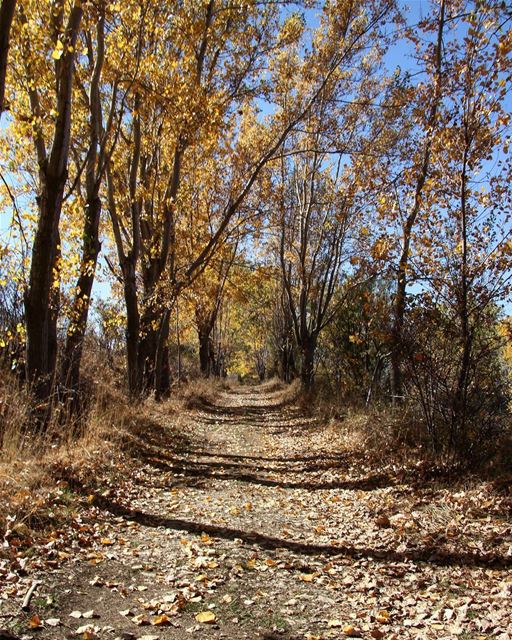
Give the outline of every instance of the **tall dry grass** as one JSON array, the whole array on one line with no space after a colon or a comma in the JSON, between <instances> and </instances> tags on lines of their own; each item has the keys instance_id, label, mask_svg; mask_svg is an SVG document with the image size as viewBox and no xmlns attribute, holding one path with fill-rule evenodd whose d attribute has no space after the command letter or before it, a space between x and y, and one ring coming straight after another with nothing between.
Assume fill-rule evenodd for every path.
<instances>
[{"instance_id":1,"label":"tall dry grass","mask_svg":"<svg viewBox=\"0 0 512 640\"><path fill-rule=\"evenodd\" d=\"M182 446L186 439L188 411L214 404L219 394L230 386L224 381L199 379L175 386L169 400L157 403L152 397L137 403L130 402L126 394L121 372L113 370L105 374L105 364L101 360L101 354L90 349L86 359L82 386L83 408L80 420L68 413L64 404L55 403L51 419L43 434L35 428L32 413L33 401L24 386L8 371L0 372L0 547L3 535L12 535L13 527L39 528L45 525L48 511L55 508L55 501L70 484L75 488L95 482L110 482L114 474L126 475L139 464L143 464L144 456L160 447ZM93 372L103 371L101 377Z\"/></svg>"}]
</instances>

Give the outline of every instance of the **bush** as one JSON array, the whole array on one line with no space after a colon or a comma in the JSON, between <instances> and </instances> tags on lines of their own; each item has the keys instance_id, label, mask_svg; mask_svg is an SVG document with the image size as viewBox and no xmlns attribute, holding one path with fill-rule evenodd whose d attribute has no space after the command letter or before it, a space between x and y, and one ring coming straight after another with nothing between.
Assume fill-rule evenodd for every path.
<instances>
[{"instance_id":1,"label":"bush","mask_svg":"<svg viewBox=\"0 0 512 640\"><path fill-rule=\"evenodd\" d=\"M489 314L474 325L465 381L461 387L461 373L463 354L463 345L455 321L441 308L418 307L411 313L407 334L405 367L408 384L409 401L419 406L433 452L443 457L474 462L487 459L495 453L500 437L506 433L510 423L510 380L503 356L503 339L497 331L498 324L495 315Z\"/></svg>"}]
</instances>

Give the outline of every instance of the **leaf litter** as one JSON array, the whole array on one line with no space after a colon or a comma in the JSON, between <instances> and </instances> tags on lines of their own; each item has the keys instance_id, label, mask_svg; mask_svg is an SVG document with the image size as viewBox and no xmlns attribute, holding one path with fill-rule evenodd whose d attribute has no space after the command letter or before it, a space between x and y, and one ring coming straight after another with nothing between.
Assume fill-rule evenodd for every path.
<instances>
[{"instance_id":1,"label":"leaf litter","mask_svg":"<svg viewBox=\"0 0 512 640\"><path fill-rule=\"evenodd\" d=\"M39 536L12 523L4 538L0 561L0 626L11 628L23 638L129 638L161 640L187 637L317 639L352 637L372 638L511 639L512 535L510 488L498 494L490 483L475 482L455 487L435 481L418 481L423 472L419 465L399 468L383 459L379 464L363 451L346 450L332 428L320 428L316 419L303 416L297 407L281 407L279 395L263 387L224 392L215 405L188 413L185 425L187 447L172 447L175 435L169 424L166 443L148 437L138 443L139 464L120 460L118 468L92 485L89 472L75 483L68 477L57 491L56 504L69 490L78 496L72 513ZM36 579L42 582L28 612L19 610L24 596Z\"/></svg>"}]
</instances>

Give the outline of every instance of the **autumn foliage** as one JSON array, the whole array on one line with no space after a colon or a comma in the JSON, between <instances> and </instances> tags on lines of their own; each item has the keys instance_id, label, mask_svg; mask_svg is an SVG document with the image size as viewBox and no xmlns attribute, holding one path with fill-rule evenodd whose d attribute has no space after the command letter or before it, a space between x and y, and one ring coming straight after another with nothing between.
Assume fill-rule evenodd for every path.
<instances>
[{"instance_id":1,"label":"autumn foliage","mask_svg":"<svg viewBox=\"0 0 512 640\"><path fill-rule=\"evenodd\" d=\"M506 317L511 291L512 224L510 94L512 79L512 30L506 4L496 0L474 3L438 0L420 17L392 0L260 3L247 0L156 1L54 0L3 0L0 12L0 166L0 361L12 384L30 400L29 422L33 432L45 433L51 423L73 437L79 434L90 410L94 378L110 377L129 403L169 398L178 383L200 377L280 378L287 383L299 378L307 398L327 397L338 412L355 407L409 419L417 445L449 460L488 458L510 426L510 332ZM98 372L88 369L87 351L97 354Z\"/></svg>"}]
</instances>

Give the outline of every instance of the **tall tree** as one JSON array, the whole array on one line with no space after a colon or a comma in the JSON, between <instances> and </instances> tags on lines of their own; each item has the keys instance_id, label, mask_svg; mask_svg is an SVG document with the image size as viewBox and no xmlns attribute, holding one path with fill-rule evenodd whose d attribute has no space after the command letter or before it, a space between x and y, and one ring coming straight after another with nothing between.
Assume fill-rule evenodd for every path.
<instances>
[{"instance_id":1,"label":"tall tree","mask_svg":"<svg viewBox=\"0 0 512 640\"><path fill-rule=\"evenodd\" d=\"M25 76L24 85L28 97L32 121L32 136L37 156L39 185L39 192L37 198L39 213L32 246L29 282L25 297L27 345L27 377L32 384L37 397L43 400L48 399L54 381L57 353L57 304L59 285L59 225L68 170L71 124L72 99L77 39L83 14L81 2L73 2L66 19L66 6L62 0L40 6L38 14L44 16L52 41L51 68L38 58L34 49L32 37L34 31L42 28L41 23L27 18L31 7L25 3L19 12L19 44ZM44 125L47 114L43 109L53 107L53 128ZM45 93L43 105L41 81L45 79L50 82L49 95ZM41 38L35 33L36 40Z\"/></svg>"},{"instance_id":2,"label":"tall tree","mask_svg":"<svg viewBox=\"0 0 512 640\"><path fill-rule=\"evenodd\" d=\"M105 2L100 2L93 13L88 16L88 22L83 31L83 39L87 52L88 63L78 76L81 91L79 95L85 103L84 110L88 114L82 154L78 151L81 131L75 133L74 155L75 159L74 187L72 196L83 204L83 222L82 243L79 272L71 305L65 346L63 356L61 381L72 399L72 404L76 410L79 394L80 368L98 256L100 251L100 221L102 205L100 191L103 185L107 164L115 147L119 131L119 124L123 114L123 107L131 82L124 91L119 91L119 76L109 86L102 83L105 61L108 56L105 39L106 15ZM117 43L113 26L110 30L111 49ZM108 89L108 98L103 97Z\"/></svg>"},{"instance_id":3,"label":"tall tree","mask_svg":"<svg viewBox=\"0 0 512 640\"><path fill-rule=\"evenodd\" d=\"M445 0L441 0L437 22L437 36L430 64L430 81L420 87L418 98L425 116L422 125L422 137L414 154L414 165L407 172L411 177L412 203L404 215L401 230L401 246L396 273L396 290L394 304L394 316L392 328L391 367L391 388L393 400L400 402L403 398L402 371L403 345L403 333L409 265L413 232L417 219L423 207L423 194L431 165L432 146L438 129L438 112L442 98L443 80L443 35L445 27Z\"/></svg>"},{"instance_id":4,"label":"tall tree","mask_svg":"<svg viewBox=\"0 0 512 640\"><path fill-rule=\"evenodd\" d=\"M9 52L11 28L12 23L16 6L16 0L2 0L0 8L0 117L4 109L5 85Z\"/></svg>"}]
</instances>

